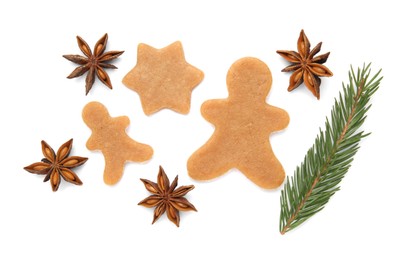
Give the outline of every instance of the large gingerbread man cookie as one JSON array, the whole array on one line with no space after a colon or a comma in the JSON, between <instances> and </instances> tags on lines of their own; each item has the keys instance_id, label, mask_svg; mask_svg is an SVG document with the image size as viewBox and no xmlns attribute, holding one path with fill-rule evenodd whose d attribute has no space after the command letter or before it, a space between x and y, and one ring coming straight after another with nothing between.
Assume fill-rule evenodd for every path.
<instances>
[{"instance_id":1,"label":"large gingerbread man cookie","mask_svg":"<svg viewBox=\"0 0 405 260\"><path fill-rule=\"evenodd\" d=\"M271 133L286 128L289 122L289 115L285 110L266 104L266 98L271 88L272 80L271 73L267 65L258 59L248 57L236 61L229 70L227 76L227 83L229 95L228 99L209 100L202 104L201 111L203 117L215 125L215 132L207 142L189 158L187 166L189 174L195 180L208 180L222 175L233 168L237 169L253 182L262 188L271 189L276 188L283 183L285 176L284 169L274 154L269 139Z\"/></svg>"},{"instance_id":2,"label":"large gingerbread man cookie","mask_svg":"<svg viewBox=\"0 0 405 260\"><path fill-rule=\"evenodd\" d=\"M124 116L116 117L111 117L108 112L107 108L102 104L98 102L89 102L84 108L82 114L83 120L92 131L92 134L88 140L86 145L89 150L101 150L105 159L104 182L107 184L112 185L118 182L122 177L124 169L124 165L126 161L141 162L149 160L153 154L153 149L148 145L136 142L127 135L126 130L130 122L128 117Z\"/></svg>"}]
</instances>

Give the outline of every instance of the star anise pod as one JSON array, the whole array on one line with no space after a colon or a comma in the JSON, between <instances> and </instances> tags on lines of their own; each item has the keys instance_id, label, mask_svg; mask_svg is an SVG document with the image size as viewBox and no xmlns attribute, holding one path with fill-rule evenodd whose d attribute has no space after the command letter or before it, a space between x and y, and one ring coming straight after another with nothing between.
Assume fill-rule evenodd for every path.
<instances>
[{"instance_id":1,"label":"star anise pod","mask_svg":"<svg viewBox=\"0 0 405 260\"><path fill-rule=\"evenodd\" d=\"M81 65L74 70L67 78L71 79L82 75L87 72L88 72L86 79L86 96L94 84L96 74L100 81L111 89L112 89L112 85L109 77L105 70L106 68L117 69L117 67L106 62L115 59L121 55L125 51L111 51L104 53L107 45L108 35L106 34L94 45L94 51L92 52L88 44L78 35L77 38L78 46L85 56L77 55L63 55L63 57L77 64Z\"/></svg>"},{"instance_id":2,"label":"star anise pod","mask_svg":"<svg viewBox=\"0 0 405 260\"><path fill-rule=\"evenodd\" d=\"M195 207L184 197L188 192L194 189L194 185L182 186L176 189L178 180L178 176L175 177L174 181L170 184L169 180L162 167L160 165L157 179L157 183L155 183L145 179L140 179L144 184L146 189L153 194L137 204L147 207L156 207L154 211L154 216L152 224L156 222L162 214L166 213L168 218L175 224L179 227L180 218L179 211L188 211L192 210L197 211Z\"/></svg>"},{"instance_id":3,"label":"star anise pod","mask_svg":"<svg viewBox=\"0 0 405 260\"><path fill-rule=\"evenodd\" d=\"M89 159L84 157L74 156L69 156L72 146L73 139L70 139L59 148L56 154L52 148L44 141L41 141L42 148L42 152L45 157L40 161L23 168L31 173L46 175L44 181L45 182L50 180L51 186L53 191L57 191L61 181L61 177L66 181L78 185L82 185L82 183L78 176L74 173L71 169L81 165L85 163Z\"/></svg>"},{"instance_id":4,"label":"star anise pod","mask_svg":"<svg viewBox=\"0 0 405 260\"><path fill-rule=\"evenodd\" d=\"M312 51L310 51L310 42L302 29L297 44L298 53L294 51L278 50L277 53L293 64L283 69L282 72L289 72L294 71L290 78L290 81L288 91L292 91L304 82L307 88L320 100L320 89L321 79L318 77L329 77L334 75L325 65L320 65L327 61L330 52L314 57L321 49L322 42L318 43Z\"/></svg>"}]
</instances>

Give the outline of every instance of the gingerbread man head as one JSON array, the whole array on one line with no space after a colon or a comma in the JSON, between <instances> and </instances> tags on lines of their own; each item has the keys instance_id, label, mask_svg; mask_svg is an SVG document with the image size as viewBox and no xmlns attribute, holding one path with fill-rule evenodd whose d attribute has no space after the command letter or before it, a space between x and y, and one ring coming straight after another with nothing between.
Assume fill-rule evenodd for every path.
<instances>
[{"instance_id":1,"label":"gingerbread man head","mask_svg":"<svg viewBox=\"0 0 405 260\"><path fill-rule=\"evenodd\" d=\"M247 59L241 59L235 62L231 67L228 72L227 77L227 84L230 98L234 98L239 97L245 99L243 100L250 99L265 100L271 88L272 80L272 76L270 71L267 65L263 62L258 59L254 58Z\"/></svg>"},{"instance_id":2,"label":"gingerbread man head","mask_svg":"<svg viewBox=\"0 0 405 260\"><path fill-rule=\"evenodd\" d=\"M104 124L101 122L103 122L109 119L110 117L109 113L105 106L98 102L92 102L90 103L84 107L82 115L84 121L88 127L92 129Z\"/></svg>"}]
</instances>

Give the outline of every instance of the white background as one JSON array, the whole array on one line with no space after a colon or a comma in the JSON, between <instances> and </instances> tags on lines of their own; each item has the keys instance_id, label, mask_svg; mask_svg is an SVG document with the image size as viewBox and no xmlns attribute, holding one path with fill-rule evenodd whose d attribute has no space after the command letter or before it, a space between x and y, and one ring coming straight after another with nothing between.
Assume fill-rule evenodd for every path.
<instances>
[{"instance_id":1,"label":"white background","mask_svg":"<svg viewBox=\"0 0 405 260\"><path fill-rule=\"evenodd\" d=\"M2 1L0 5L1 51L0 72L1 150L0 209L0 259L291 259L369 259L404 259L403 242L404 230L404 153L403 100L405 92L403 83L404 31L401 26L405 21L402 8L392 1L353 1L349 4L323 1L286 1L276 4L271 1L132 1L70 1ZM291 123L287 129L270 137L273 148L289 176L302 160L329 112L351 65L356 67L372 61L373 73L382 67L384 77L380 89L371 100L373 104L363 129L373 133L364 140L350 170L341 184L341 188L323 210L297 229L283 236L278 231L280 189L269 191L258 188L236 170L210 182L195 182L187 176L186 165L187 158L210 137L213 131L212 125L200 116L200 106L204 100L227 97L225 81L227 71L233 62L245 56L257 57L268 64L273 73L273 86L267 101L290 112ZM167 109L148 117L143 114L138 95L124 86L120 81L136 63L137 45L142 42L158 48L164 47L177 40L182 41L187 61L205 72L205 80L193 91L190 114L183 116ZM102 176L104 165L102 153L88 151L84 145L91 132L80 118L82 109L89 101L99 101L106 105L112 116L126 115L132 120L127 133L138 141L151 145L156 153L147 163L127 163L122 181L111 187L104 184ZM291 93L287 92L289 74L280 72L287 64L275 51L280 49L295 50L301 28L305 31L312 45L323 42L321 53L332 51L326 64L334 73L333 78L323 78L320 102L303 86ZM151 226L153 211L136 204L149 195L138 178L156 179L159 165L163 165L171 181L178 173L180 185L194 184L196 188L186 196L199 211L182 213L180 228L175 227L165 216ZM109 35L107 50L126 50L114 63L119 69L108 71L115 89L110 90L97 80L89 94L85 96L84 77L69 80L65 77L75 68L74 64L62 58L62 54L80 54L75 37L80 34L92 47L106 31ZM74 138L72 155L89 157L88 163L75 170L85 185L77 186L62 182L59 192L53 193L49 184L42 182L43 177L28 173L22 168L42 158L40 141L45 140L56 149L69 138Z\"/></svg>"}]
</instances>

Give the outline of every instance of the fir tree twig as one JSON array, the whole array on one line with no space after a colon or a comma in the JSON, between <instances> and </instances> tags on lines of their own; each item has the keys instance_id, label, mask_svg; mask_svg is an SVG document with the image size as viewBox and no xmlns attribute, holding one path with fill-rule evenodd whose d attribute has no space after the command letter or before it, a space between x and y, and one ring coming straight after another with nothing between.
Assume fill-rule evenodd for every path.
<instances>
[{"instance_id":1,"label":"fir tree twig","mask_svg":"<svg viewBox=\"0 0 405 260\"><path fill-rule=\"evenodd\" d=\"M339 190L339 183L349 169L354 156L359 148L359 144L361 139L369 134L359 130L366 118L366 113L372 105L369 103L371 96L376 92L383 77L379 77L381 69L377 74L370 78L370 64L360 69L355 73L352 67L349 73L349 84L343 86L343 94L339 93L339 99L335 99L335 102L331 112L330 119L326 118L325 129L320 131L313 146L309 149L301 165L297 167L293 177L288 177L281 194L280 203L281 201L280 223L279 227L281 235L295 228L312 216L323 209L325 205L333 194Z\"/></svg>"}]
</instances>

